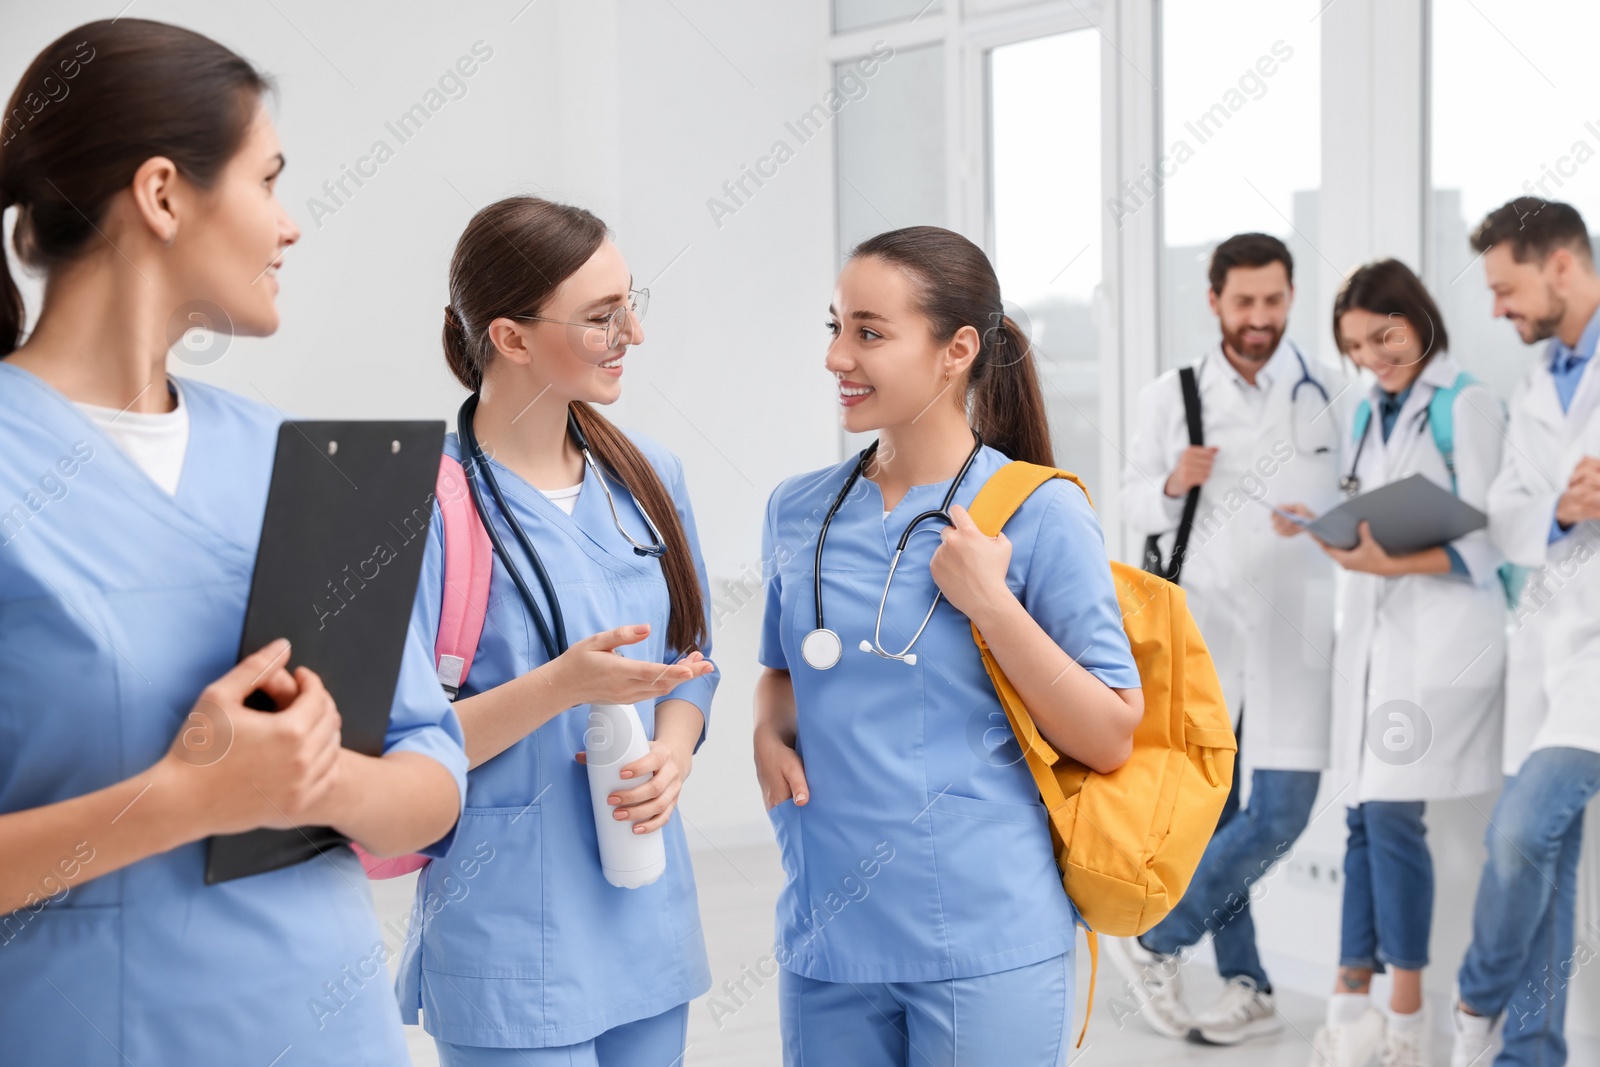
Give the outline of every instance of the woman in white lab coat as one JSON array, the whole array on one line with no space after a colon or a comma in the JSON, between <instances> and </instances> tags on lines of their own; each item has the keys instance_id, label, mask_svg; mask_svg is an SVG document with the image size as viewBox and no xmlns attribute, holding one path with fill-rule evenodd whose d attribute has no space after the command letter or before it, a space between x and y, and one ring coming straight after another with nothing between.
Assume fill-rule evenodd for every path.
<instances>
[{"instance_id":1,"label":"woman in white lab coat","mask_svg":"<svg viewBox=\"0 0 1600 1067\"><path fill-rule=\"evenodd\" d=\"M1427 961L1434 879L1423 819L1426 802L1485 792L1498 784L1507 611L1498 571L1503 559L1482 528L1448 544L1401 556L1388 555L1363 523L1355 549L1322 548L1345 569L1334 664L1333 775L1349 805L1340 973L1314 1063L1359 1065L1385 1045L1384 1064L1427 1064L1429 1031L1422 1011L1421 972ZM1411 269L1388 258L1362 267L1348 277L1335 300L1333 323L1338 348L1374 379L1365 399L1354 410L1347 440L1344 487L1350 496L1420 474L1482 510L1500 463L1505 414L1490 389L1463 374L1445 350L1448 338L1434 302ZM1387 1018L1367 1003L1371 976L1387 964L1395 969ZM1301 528L1275 516L1280 532L1291 535Z\"/></svg>"}]
</instances>

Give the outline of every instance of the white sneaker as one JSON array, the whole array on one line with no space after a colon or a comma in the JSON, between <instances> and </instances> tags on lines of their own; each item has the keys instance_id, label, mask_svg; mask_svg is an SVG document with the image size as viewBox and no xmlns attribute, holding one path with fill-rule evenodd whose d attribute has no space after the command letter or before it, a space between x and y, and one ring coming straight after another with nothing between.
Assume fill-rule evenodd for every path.
<instances>
[{"instance_id":1,"label":"white sneaker","mask_svg":"<svg viewBox=\"0 0 1600 1067\"><path fill-rule=\"evenodd\" d=\"M1452 1011L1454 1040L1450 1063L1452 1067L1490 1067L1494 1054L1493 1019L1469 1014L1461 1010L1459 999L1455 999Z\"/></svg>"},{"instance_id":2,"label":"white sneaker","mask_svg":"<svg viewBox=\"0 0 1600 1067\"><path fill-rule=\"evenodd\" d=\"M1234 1045L1250 1038L1277 1033L1282 1029L1283 1022L1276 1012L1272 995L1261 991L1250 977L1241 975L1230 979L1221 998L1212 1008L1195 1016L1189 1037L1203 1043L1218 1045Z\"/></svg>"},{"instance_id":3,"label":"white sneaker","mask_svg":"<svg viewBox=\"0 0 1600 1067\"><path fill-rule=\"evenodd\" d=\"M1366 1067L1384 1045L1385 1033L1385 1020L1382 1012L1369 1007L1357 1020L1336 1026L1323 1026L1317 1032L1314 1042L1314 1051L1308 1067Z\"/></svg>"},{"instance_id":4,"label":"white sneaker","mask_svg":"<svg viewBox=\"0 0 1600 1067\"><path fill-rule=\"evenodd\" d=\"M1417 1025L1406 1029L1400 1029L1391 1025L1387 1027L1380 1062L1383 1067L1432 1067L1432 1030L1425 1005L1421 1011L1422 1016ZM1489 1067L1486 1060L1480 1067Z\"/></svg>"},{"instance_id":5,"label":"white sneaker","mask_svg":"<svg viewBox=\"0 0 1600 1067\"><path fill-rule=\"evenodd\" d=\"M1138 1014L1156 1033L1173 1038L1183 1038L1190 1032L1193 1017L1182 1000L1181 963L1180 957L1160 955L1144 948L1136 938L1100 937L1100 943L1136 999L1137 1007L1123 1014Z\"/></svg>"}]
</instances>

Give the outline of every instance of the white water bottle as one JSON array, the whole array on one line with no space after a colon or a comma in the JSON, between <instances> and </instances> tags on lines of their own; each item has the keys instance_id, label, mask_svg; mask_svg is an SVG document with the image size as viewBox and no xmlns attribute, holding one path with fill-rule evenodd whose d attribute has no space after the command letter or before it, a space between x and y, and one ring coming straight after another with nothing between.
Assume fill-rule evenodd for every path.
<instances>
[{"instance_id":1,"label":"white water bottle","mask_svg":"<svg viewBox=\"0 0 1600 1067\"><path fill-rule=\"evenodd\" d=\"M666 860L662 829L642 834L633 832L634 821L615 819L615 808L606 801L611 794L649 782L652 774L626 779L620 777L621 770L649 753L649 740L634 705L591 703L589 725L585 736L587 769L602 868L607 882L621 888L638 888L655 882L665 870Z\"/></svg>"}]
</instances>

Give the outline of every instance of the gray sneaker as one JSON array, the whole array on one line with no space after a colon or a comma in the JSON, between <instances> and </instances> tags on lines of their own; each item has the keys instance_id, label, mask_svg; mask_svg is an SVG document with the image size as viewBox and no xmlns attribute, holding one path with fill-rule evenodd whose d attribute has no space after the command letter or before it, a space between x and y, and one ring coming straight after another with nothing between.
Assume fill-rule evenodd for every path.
<instances>
[{"instance_id":1,"label":"gray sneaker","mask_svg":"<svg viewBox=\"0 0 1600 1067\"><path fill-rule=\"evenodd\" d=\"M1253 1037L1265 1036L1279 1032L1283 1026L1282 1019L1276 1012L1272 995L1261 991L1250 977L1240 975L1230 979L1221 998L1213 1007L1195 1017L1189 1038L1207 1044L1231 1046Z\"/></svg>"},{"instance_id":2,"label":"gray sneaker","mask_svg":"<svg viewBox=\"0 0 1600 1067\"><path fill-rule=\"evenodd\" d=\"M1100 943L1123 979L1134 1003L1119 1013L1118 1008L1124 1001L1113 998L1112 1009L1120 1029L1122 1018L1137 1014L1155 1033L1178 1039L1187 1036L1193 1025L1191 1014L1183 1003L1180 957L1157 954L1143 947L1136 938L1100 937Z\"/></svg>"}]
</instances>

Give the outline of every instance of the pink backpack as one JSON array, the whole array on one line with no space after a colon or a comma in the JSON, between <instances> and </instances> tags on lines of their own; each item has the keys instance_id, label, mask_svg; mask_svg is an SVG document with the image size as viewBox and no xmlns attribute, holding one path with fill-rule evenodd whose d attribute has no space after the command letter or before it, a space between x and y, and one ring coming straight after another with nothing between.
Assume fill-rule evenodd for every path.
<instances>
[{"instance_id":1,"label":"pink backpack","mask_svg":"<svg viewBox=\"0 0 1600 1067\"><path fill-rule=\"evenodd\" d=\"M435 495L443 518L444 576L440 622L435 646L436 668L441 685L453 700L468 677L486 616L493 560L492 545L473 504L462 463L445 454L441 460ZM428 863L430 858L419 853L385 859L372 856L352 841L351 845L370 879L395 878L420 869Z\"/></svg>"}]
</instances>

